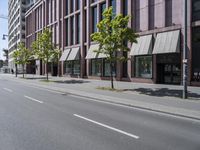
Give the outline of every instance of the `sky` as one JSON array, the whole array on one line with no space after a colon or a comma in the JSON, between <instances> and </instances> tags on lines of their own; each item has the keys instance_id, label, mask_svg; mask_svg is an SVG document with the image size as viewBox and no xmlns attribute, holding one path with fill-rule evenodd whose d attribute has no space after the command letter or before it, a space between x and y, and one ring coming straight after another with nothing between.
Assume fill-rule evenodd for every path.
<instances>
[{"instance_id":1,"label":"sky","mask_svg":"<svg viewBox=\"0 0 200 150\"><path fill-rule=\"evenodd\" d=\"M3 56L3 54L2 49L4 48L8 48L8 41L6 36L6 40L2 40L3 34L8 34L8 20L0 18L0 59L5 59ZM8 13L8 0L0 0L0 15L6 15L7 17Z\"/></svg>"}]
</instances>

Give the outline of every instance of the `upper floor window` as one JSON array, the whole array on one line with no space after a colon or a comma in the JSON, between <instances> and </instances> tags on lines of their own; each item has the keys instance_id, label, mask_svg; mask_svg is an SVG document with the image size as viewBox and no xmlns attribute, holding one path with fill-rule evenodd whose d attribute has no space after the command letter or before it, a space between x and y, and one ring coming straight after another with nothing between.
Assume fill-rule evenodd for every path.
<instances>
[{"instance_id":1,"label":"upper floor window","mask_svg":"<svg viewBox=\"0 0 200 150\"><path fill-rule=\"evenodd\" d=\"M97 32L97 6L96 6L92 8L92 18L93 16L92 21L92 33Z\"/></svg>"},{"instance_id":2,"label":"upper floor window","mask_svg":"<svg viewBox=\"0 0 200 150\"><path fill-rule=\"evenodd\" d=\"M192 3L192 20L195 21L200 20L200 1L198 0L193 0Z\"/></svg>"},{"instance_id":3,"label":"upper floor window","mask_svg":"<svg viewBox=\"0 0 200 150\"><path fill-rule=\"evenodd\" d=\"M110 5L112 6L113 10L113 14L116 15L116 0L110 0Z\"/></svg>"},{"instance_id":4,"label":"upper floor window","mask_svg":"<svg viewBox=\"0 0 200 150\"><path fill-rule=\"evenodd\" d=\"M101 12L100 16L100 20L104 19L103 18L103 13L106 8L106 3L102 3L100 6L100 14Z\"/></svg>"},{"instance_id":5,"label":"upper floor window","mask_svg":"<svg viewBox=\"0 0 200 150\"><path fill-rule=\"evenodd\" d=\"M69 11L68 12L69 8L68 5L69 7L68 2L69 4L68 0L66 0L66 15L68 15Z\"/></svg>"},{"instance_id":6,"label":"upper floor window","mask_svg":"<svg viewBox=\"0 0 200 150\"><path fill-rule=\"evenodd\" d=\"M76 0L76 10L79 10L80 8L80 0Z\"/></svg>"},{"instance_id":7,"label":"upper floor window","mask_svg":"<svg viewBox=\"0 0 200 150\"><path fill-rule=\"evenodd\" d=\"M128 0L123 0L123 15L126 16L128 15Z\"/></svg>"},{"instance_id":8,"label":"upper floor window","mask_svg":"<svg viewBox=\"0 0 200 150\"><path fill-rule=\"evenodd\" d=\"M92 3L99 1L97 0L92 0Z\"/></svg>"},{"instance_id":9,"label":"upper floor window","mask_svg":"<svg viewBox=\"0 0 200 150\"><path fill-rule=\"evenodd\" d=\"M74 2L76 1L72 0L70 1L71 5L70 8L71 6L71 12L70 10L71 13L74 12Z\"/></svg>"}]
</instances>

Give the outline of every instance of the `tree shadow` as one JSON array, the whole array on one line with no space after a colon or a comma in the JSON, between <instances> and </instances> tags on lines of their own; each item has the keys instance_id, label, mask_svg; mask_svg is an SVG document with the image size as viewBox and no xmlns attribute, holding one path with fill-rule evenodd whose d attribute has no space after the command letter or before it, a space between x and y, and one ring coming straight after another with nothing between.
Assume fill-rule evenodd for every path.
<instances>
[{"instance_id":1,"label":"tree shadow","mask_svg":"<svg viewBox=\"0 0 200 150\"><path fill-rule=\"evenodd\" d=\"M78 84L89 83L89 81L79 80L66 80L62 81L58 80L60 81L54 81L55 83L68 84Z\"/></svg>"},{"instance_id":2,"label":"tree shadow","mask_svg":"<svg viewBox=\"0 0 200 150\"><path fill-rule=\"evenodd\" d=\"M128 91L137 92L140 94L142 94L150 96L165 97L172 97L181 98L182 96L182 90L175 89L161 88L152 89L148 88L138 88L136 89L124 89L124 91ZM192 99L199 100L200 100L200 94L195 93L188 91L188 97Z\"/></svg>"},{"instance_id":3,"label":"tree shadow","mask_svg":"<svg viewBox=\"0 0 200 150\"><path fill-rule=\"evenodd\" d=\"M21 77L19 78L30 80L45 80L47 78L45 77L24 77L26 78Z\"/></svg>"}]
</instances>

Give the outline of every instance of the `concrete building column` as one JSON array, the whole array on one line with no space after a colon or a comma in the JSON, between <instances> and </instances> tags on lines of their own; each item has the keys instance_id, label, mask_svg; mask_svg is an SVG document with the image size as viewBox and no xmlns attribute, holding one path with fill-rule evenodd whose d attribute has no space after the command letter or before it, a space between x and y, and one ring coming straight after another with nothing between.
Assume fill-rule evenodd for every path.
<instances>
[{"instance_id":1,"label":"concrete building column","mask_svg":"<svg viewBox=\"0 0 200 150\"><path fill-rule=\"evenodd\" d=\"M80 32L80 77L83 78L86 74L86 63L85 58L86 56L85 57L86 52L85 45L84 47L85 37L86 32L85 29L85 18L84 20L86 13L85 15L84 6L85 6L84 1L80 1L80 21L79 19L80 23L80 30L79 28Z\"/></svg>"},{"instance_id":2,"label":"concrete building column","mask_svg":"<svg viewBox=\"0 0 200 150\"><path fill-rule=\"evenodd\" d=\"M61 27L60 25L61 29L61 33L60 31L61 37L60 35L61 39L62 40L60 40L62 44L61 47L64 52L64 48L65 46L64 41L66 41L65 39L66 37L65 36L66 32L65 34L64 18L64 13L65 15L64 10L66 9L64 9L66 6L64 1L66 0L61 0L61 4L60 2L61 6L60 5L61 10L61 15L60 13L61 21ZM62 60L61 65L61 75L65 74L64 73L64 63Z\"/></svg>"},{"instance_id":3,"label":"concrete building column","mask_svg":"<svg viewBox=\"0 0 200 150\"><path fill-rule=\"evenodd\" d=\"M187 36L188 34L187 38L188 38L187 40L188 44L187 42L188 46L188 82L191 82L193 76L192 71L192 0L191 2L190 0L186 2L188 3L187 6L188 6L187 11L188 12L187 19L187 26L188 24L187 32Z\"/></svg>"},{"instance_id":4,"label":"concrete building column","mask_svg":"<svg viewBox=\"0 0 200 150\"><path fill-rule=\"evenodd\" d=\"M86 38L87 38L86 42L87 40L87 47L86 45L87 52L89 50L91 38L90 39L91 27L91 11L90 4L90 0L87 0L87 7L86 5L87 9L87 13L86 11L87 15L86 13L87 18L86 16L87 20L86 18L87 29L87 33L85 34L87 34ZM86 66L87 70L86 71L88 77L90 74L89 70L90 72L90 60L87 60L87 64L86 62L87 68Z\"/></svg>"},{"instance_id":5,"label":"concrete building column","mask_svg":"<svg viewBox=\"0 0 200 150\"><path fill-rule=\"evenodd\" d=\"M128 27L135 29L135 25L134 27L135 21L135 14L132 10L134 9L131 9L135 7L134 5L134 1L132 0L128 0L128 15L132 17L128 24ZM129 54L131 53L129 51L128 53L128 57L127 66L128 67L127 70L128 75L127 73L127 79L128 77L130 81L132 74L131 76L132 72L131 74L133 68L132 65L131 61L132 63L132 58ZM130 43L128 43L128 47L131 49L132 44Z\"/></svg>"},{"instance_id":6,"label":"concrete building column","mask_svg":"<svg viewBox=\"0 0 200 150\"><path fill-rule=\"evenodd\" d=\"M117 80L121 80L121 79L123 76L123 62L118 61L116 65L117 68L116 69L117 73L116 71L117 75L116 73L116 78ZM122 14L123 10L122 12L122 8L123 4L121 0L116 0L116 14L120 14L121 13ZM117 53L118 57L122 57L123 55L123 51L122 53L121 51Z\"/></svg>"}]
</instances>

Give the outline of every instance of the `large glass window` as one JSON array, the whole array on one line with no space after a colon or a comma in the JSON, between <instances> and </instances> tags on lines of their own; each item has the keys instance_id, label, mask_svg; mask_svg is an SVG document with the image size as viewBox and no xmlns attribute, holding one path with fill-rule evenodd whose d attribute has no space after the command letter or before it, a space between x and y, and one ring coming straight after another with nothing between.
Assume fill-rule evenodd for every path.
<instances>
[{"instance_id":1,"label":"large glass window","mask_svg":"<svg viewBox=\"0 0 200 150\"><path fill-rule=\"evenodd\" d=\"M79 60L75 60L77 61L72 61L73 67L73 74L76 75L80 75L80 64Z\"/></svg>"},{"instance_id":2,"label":"large glass window","mask_svg":"<svg viewBox=\"0 0 200 150\"><path fill-rule=\"evenodd\" d=\"M80 42L80 36L81 38L80 33L81 33L80 30L80 14L78 14L77 17L77 37L76 41L77 39L76 43L79 44Z\"/></svg>"},{"instance_id":3,"label":"large glass window","mask_svg":"<svg viewBox=\"0 0 200 150\"><path fill-rule=\"evenodd\" d=\"M71 19L71 43L73 46L74 42L74 16L72 16Z\"/></svg>"},{"instance_id":4,"label":"large glass window","mask_svg":"<svg viewBox=\"0 0 200 150\"><path fill-rule=\"evenodd\" d=\"M80 8L80 0L76 0L77 5L76 3L77 10L81 9Z\"/></svg>"},{"instance_id":5,"label":"large glass window","mask_svg":"<svg viewBox=\"0 0 200 150\"><path fill-rule=\"evenodd\" d=\"M68 2L70 1L66 0L66 15L70 14L69 13L69 12L68 9L69 11Z\"/></svg>"},{"instance_id":6,"label":"large glass window","mask_svg":"<svg viewBox=\"0 0 200 150\"><path fill-rule=\"evenodd\" d=\"M97 0L92 0L92 3L99 1Z\"/></svg>"},{"instance_id":7,"label":"large glass window","mask_svg":"<svg viewBox=\"0 0 200 150\"><path fill-rule=\"evenodd\" d=\"M93 76L97 76L110 77L110 63L105 59L92 59L91 62L91 75ZM116 76L116 63L113 63L113 71L112 69L113 76Z\"/></svg>"},{"instance_id":8,"label":"large glass window","mask_svg":"<svg viewBox=\"0 0 200 150\"><path fill-rule=\"evenodd\" d=\"M103 18L103 13L106 8L106 3L102 3L100 6L100 11L101 15L100 16L100 20L104 19Z\"/></svg>"},{"instance_id":9,"label":"large glass window","mask_svg":"<svg viewBox=\"0 0 200 150\"><path fill-rule=\"evenodd\" d=\"M92 18L93 16L92 23L92 33L97 32L97 26L96 28L97 24L97 6L96 6L92 8Z\"/></svg>"},{"instance_id":10,"label":"large glass window","mask_svg":"<svg viewBox=\"0 0 200 150\"><path fill-rule=\"evenodd\" d=\"M128 15L128 0L123 0L123 14L124 16Z\"/></svg>"},{"instance_id":11,"label":"large glass window","mask_svg":"<svg viewBox=\"0 0 200 150\"><path fill-rule=\"evenodd\" d=\"M71 12L74 12L74 4L75 0L71 0L70 3L71 1Z\"/></svg>"},{"instance_id":12,"label":"large glass window","mask_svg":"<svg viewBox=\"0 0 200 150\"><path fill-rule=\"evenodd\" d=\"M102 59L92 59L91 62L91 75L94 76L101 76L102 74Z\"/></svg>"},{"instance_id":13,"label":"large glass window","mask_svg":"<svg viewBox=\"0 0 200 150\"><path fill-rule=\"evenodd\" d=\"M68 17L66 20L66 46L70 45L69 44L69 40L68 33L69 33L68 26Z\"/></svg>"},{"instance_id":14,"label":"large glass window","mask_svg":"<svg viewBox=\"0 0 200 150\"><path fill-rule=\"evenodd\" d=\"M110 63L104 59L104 64L103 69L105 78L106 77L110 77ZM113 68L112 72L113 76L116 76L116 63L113 63L113 67L112 70Z\"/></svg>"},{"instance_id":15,"label":"large glass window","mask_svg":"<svg viewBox=\"0 0 200 150\"><path fill-rule=\"evenodd\" d=\"M195 81L199 81L200 83L200 60L199 62L200 54L200 27L195 27L197 28L193 28L192 41L192 63L193 79Z\"/></svg>"},{"instance_id":16,"label":"large glass window","mask_svg":"<svg viewBox=\"0 0 200 150\"><path fill-rule=\"evenodd\" d=\"M135 57L135 77L148 78L152 78L152 56L139 56Z\"/></svg>"},{"instance_id":17,"label":"large glass window","mask_svg":"<svg viewBox=\"0 0 200 150\"><path fill-rule=\"evenodd\" d=\"M65 61L65 74L68 75L80 75L80 64L79 60L75 60L73 61Z\"/></svg>"},{"instance_id":18,"label":"large glass window","mask_svg":"<svg viewBox=\"0 0 200 150\"><path fill-rule=\"evenodd\" d=\"M116 14L116 0L111 0L110 3L113 8L113 14L117 15Z\"/></svg>"},{"instance_id":19,"label":"large glass window","mask_svg":"<svg viewBox=\"0 0 200 150\"><path fill-rule=\"evenodd\" d=\"M200 0L192 0L192 17L193 21L195 21L200 20Z\"/></svg>"}]
</instances>

